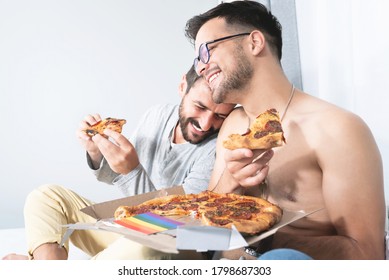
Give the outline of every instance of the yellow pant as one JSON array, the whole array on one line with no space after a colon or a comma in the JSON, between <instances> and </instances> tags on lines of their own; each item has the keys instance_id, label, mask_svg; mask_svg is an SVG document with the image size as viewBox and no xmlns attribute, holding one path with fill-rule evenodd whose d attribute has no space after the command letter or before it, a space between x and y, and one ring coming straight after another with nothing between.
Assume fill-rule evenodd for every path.
<instances>
[{"instance_id":1,"label":"yellow pant","mask_svg":"<svg viewBox=\"0 0 389 280\"><path fill-rule=\"evenodd\" d=\"M66 230L62 225L75 223L79 222L84 223L94 223L95 219L78 210L93 204L93 203L70 190L57 185L43 185L29 194L26 200L24 211L26 232L27 236L28 251L31 256L36 248L45 243L57 243L59 244ZM203 259L202 255L192 251L183 251L178 254L168 254L144 246L138 243L134 242L115 233L97 230L75 230L69 239L74 245L93 257L91 259L138 259ZM69 244L67 241L64 245L67 251L69 251Z\"/></svg>"}]
</instances>

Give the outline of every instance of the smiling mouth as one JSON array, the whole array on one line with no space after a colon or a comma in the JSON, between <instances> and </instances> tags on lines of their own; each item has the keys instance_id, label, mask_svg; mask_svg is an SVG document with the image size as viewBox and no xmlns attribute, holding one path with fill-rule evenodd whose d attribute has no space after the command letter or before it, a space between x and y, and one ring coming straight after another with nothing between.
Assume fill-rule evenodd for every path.
<instances>
[{"instance_id":1,"label":"smiling mouth","mask_svg":"<svg viewBox=\"0 0 389 280\"><path fill-rule=\"evenodd\" d=\"M212 83L212 81L216 79L220 74L220 72L218 72L214 74L209 77L208 83Z\"/></svg>"},{"instance_id":2,"label":"smiling mouth","mask_svg":"<svg viewBox=\"0 0 389 280\"><path fill-rule=\"evenodd\" d=\"M191 124L194 129L199 132L204 133L204 131L194 123L192 122Z\"/></svg>"}]
</instances>

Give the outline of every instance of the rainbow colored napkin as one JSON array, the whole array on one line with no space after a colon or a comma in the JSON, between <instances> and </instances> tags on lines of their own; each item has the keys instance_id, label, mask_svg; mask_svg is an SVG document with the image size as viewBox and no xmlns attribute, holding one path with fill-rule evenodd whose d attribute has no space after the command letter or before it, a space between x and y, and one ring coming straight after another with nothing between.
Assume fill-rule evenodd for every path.
<instances>
[{"instance_id":1,"label":"rainbow colored napkin","mask_svg":"<svg viewBox=\"0 0 389 280\"><path fill-rule=\"evenodd\" d=\"M149 213L145 213L115 221L118 224L136 231L141 232L147 234L151 234L160 232L171 229L175 229L178 225L183 225L184 223L171 219L152 213L148 212Z\"/></svg>"}]
</instances>

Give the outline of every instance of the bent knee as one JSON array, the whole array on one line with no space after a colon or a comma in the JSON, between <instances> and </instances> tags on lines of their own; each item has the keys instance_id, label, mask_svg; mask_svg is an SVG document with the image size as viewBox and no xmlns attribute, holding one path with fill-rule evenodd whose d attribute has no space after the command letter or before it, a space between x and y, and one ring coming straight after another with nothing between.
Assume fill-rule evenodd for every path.
<instances>
[{"instance_id":1,"label":"bent knee","mask_svg":"<svg viewBox=\"0 0 389 280\"><path fill-rule=\"evenodd\" d=\"M52 197L56 194L61 193L64 189L65 188L59 185L50 184L46 184L40 186L29 193L26 198L25 203L25 210L31 206L29 205L33 205L40 201L47 199L47 197Z\"/></svg>"},{"instance_id":2,"label":"bent knee","mask_svg":"<svg viewBox=\"0 0 389 280\"><path fill-rule=\"evenodd\" d=\"M63 186L59 185L51 184L45 184L40 186L35 190L37 190L43 193L49 193L51 192L58 193L63 191L66 190Z\"/></svg>"}]
</instances>

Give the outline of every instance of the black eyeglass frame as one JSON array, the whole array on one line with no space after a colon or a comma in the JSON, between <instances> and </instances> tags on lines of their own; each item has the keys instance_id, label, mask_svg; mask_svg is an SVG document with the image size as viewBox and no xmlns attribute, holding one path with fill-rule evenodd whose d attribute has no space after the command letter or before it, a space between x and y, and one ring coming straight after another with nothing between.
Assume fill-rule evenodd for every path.
<instances>
[{"instance_id":1,"label":"black eyeglass frame","mask_svg":"<svg viewBox=\"0 0 389 280\"><path fill-rule=\"evenodd\" d=\"M197 70L198 62L200 61L205 64L207 64L208 63L210 59L210 55L208 45L211 44L226 40L231 39L237 37L249 35L252 33L244 32L246 33L242 33L231 35L213 40L214 41L209 41L201 44L199 48L199 53L198 57L195 58L193 63L196 73L198 73ZM203 47L204 46L205 46L206 52L206 60L203 60L201 55L201 51Z\"/></svg>"}]
</instances>

